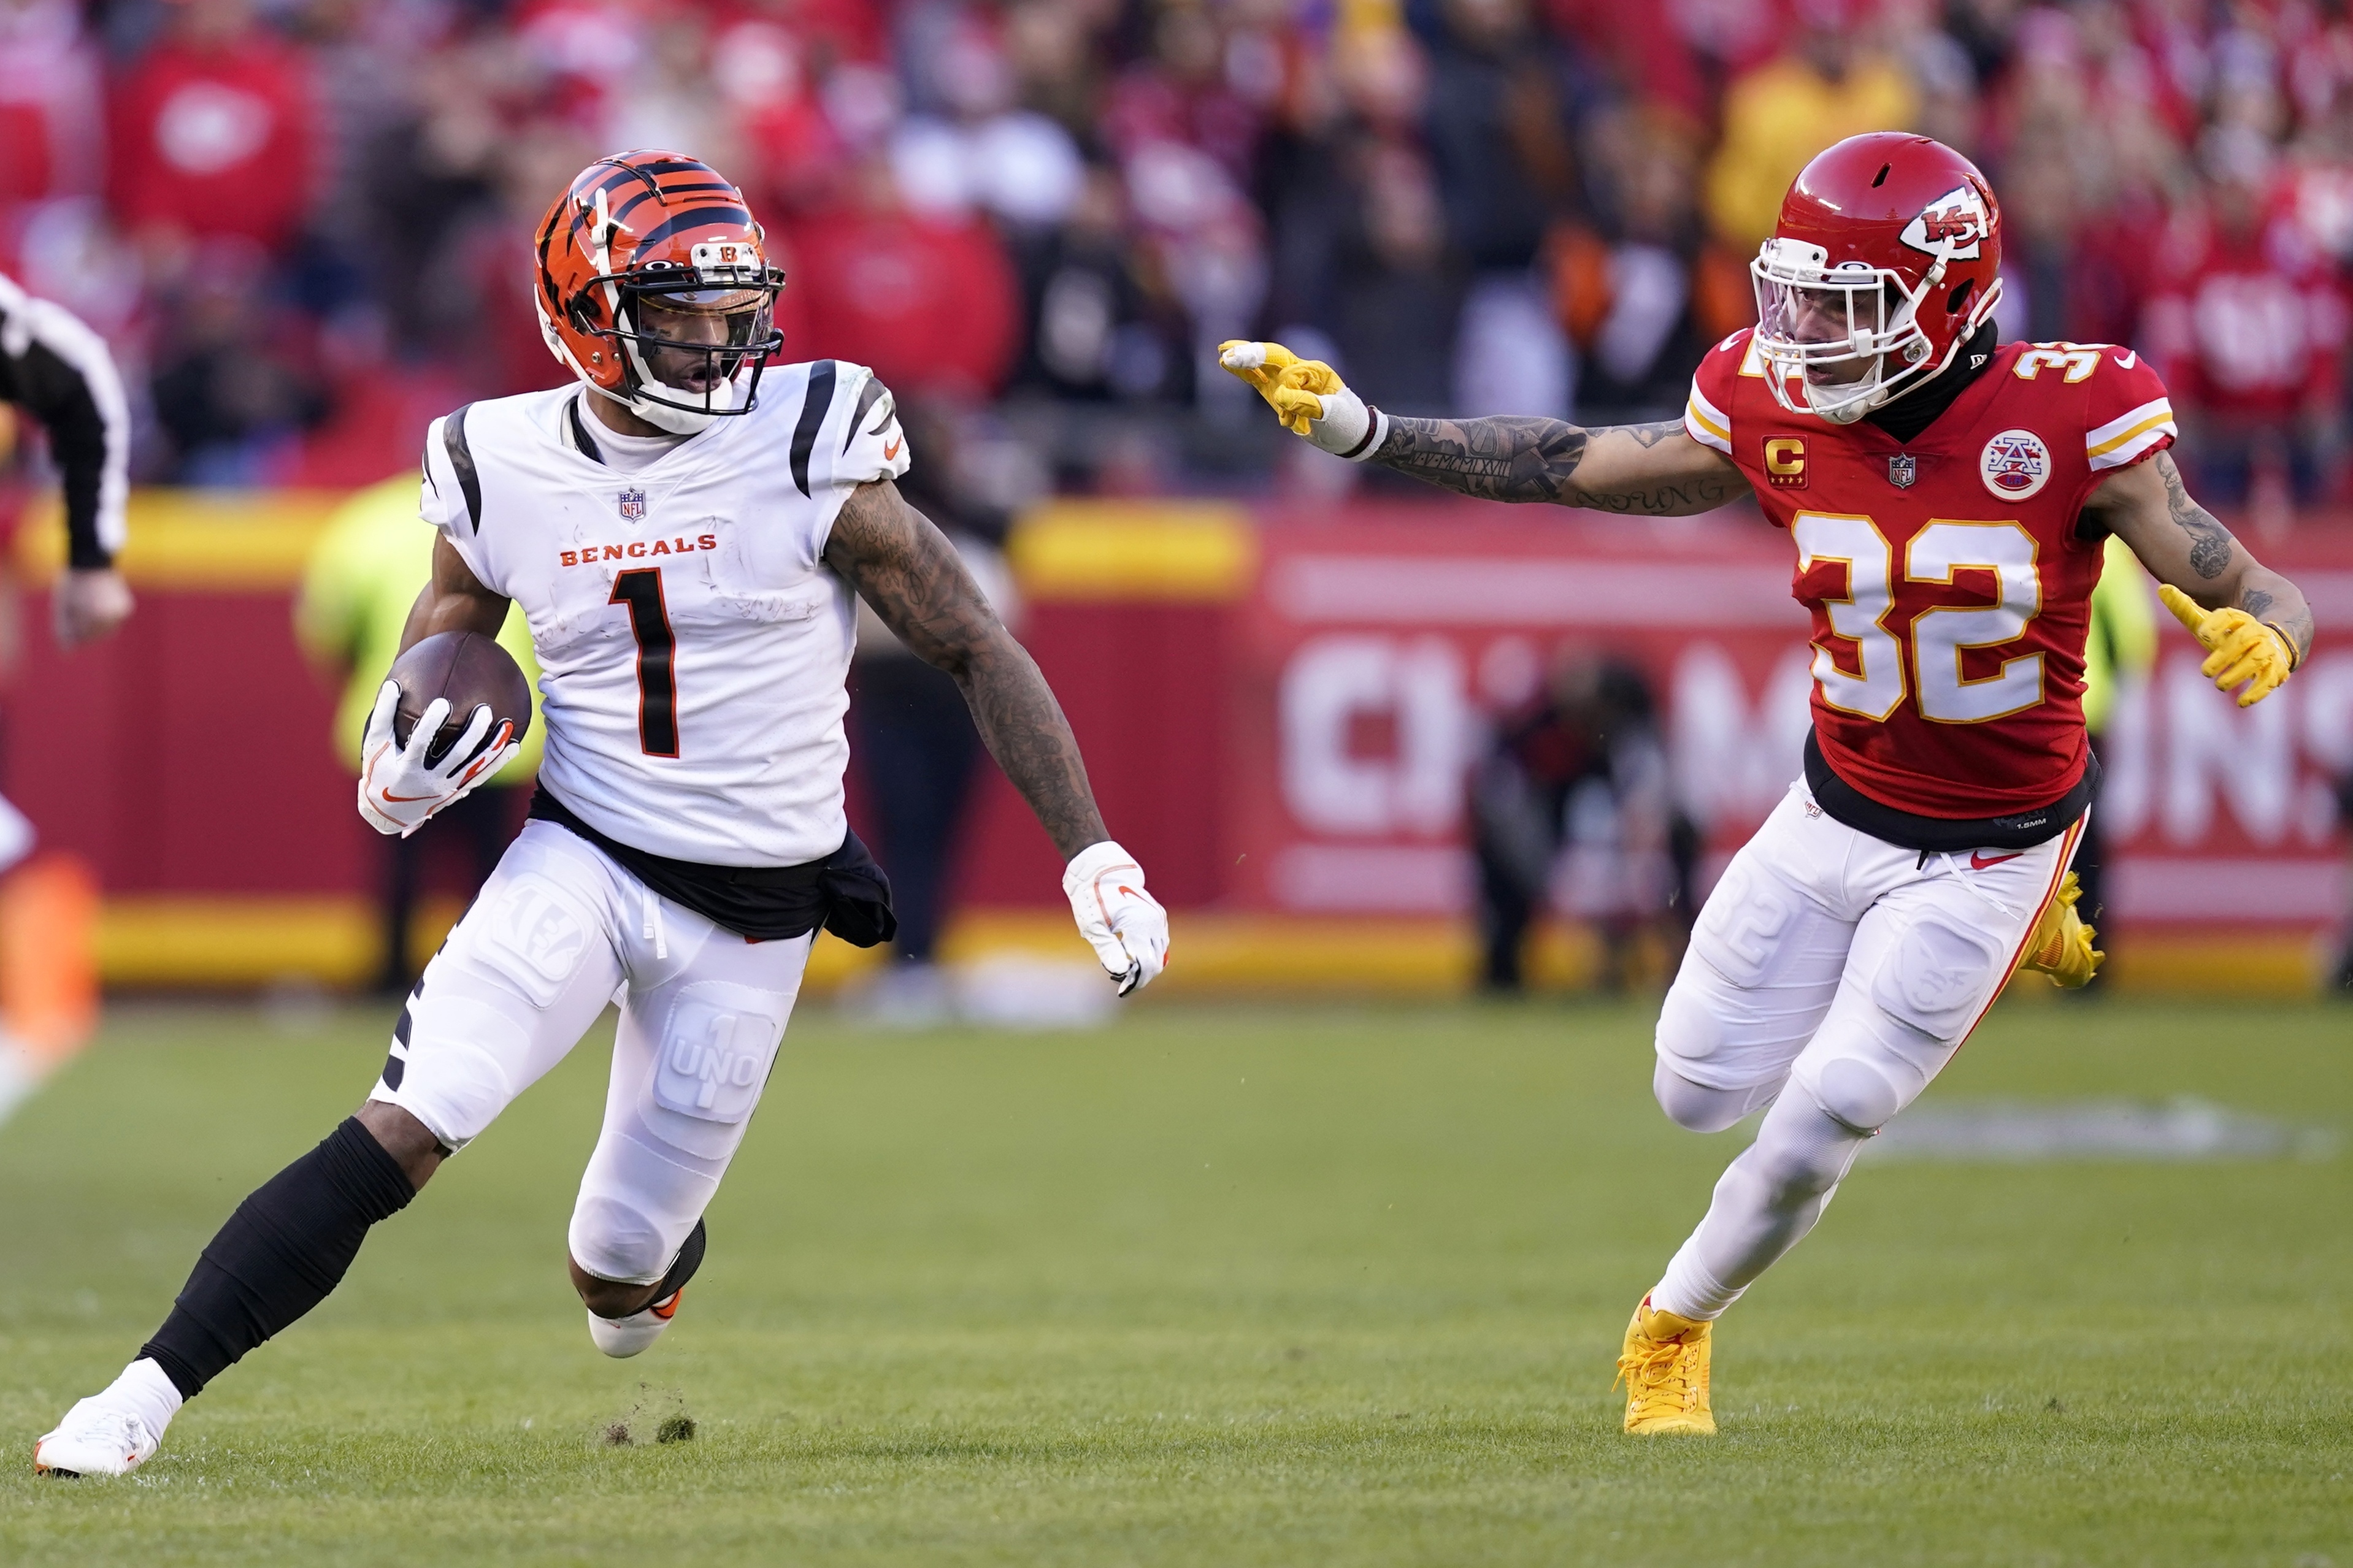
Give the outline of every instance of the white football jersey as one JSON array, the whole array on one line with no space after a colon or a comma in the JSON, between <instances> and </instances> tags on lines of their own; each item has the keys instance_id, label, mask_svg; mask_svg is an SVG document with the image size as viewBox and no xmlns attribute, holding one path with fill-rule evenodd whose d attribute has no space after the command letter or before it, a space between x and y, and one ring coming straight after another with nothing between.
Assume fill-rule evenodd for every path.
<instances>
[{"instance_id":1,"label":"white football jersey","mask_svg":"<svg viewBox=\"0 0 2353 1568\"><path fill-rule=\"evenodd\" d=\"M852 593L821 559L836 516L856 485L904 474L910 460L891 395L864 366L825 361L767 369L753 413L720 419L637 473L623 474L591 457L599 426L578 409L579 385L471 404L432 424L426 443L421 515L445 534L480 583L522 607L542 668L545 749L540 781L590 826L631 847L692 863L744 867L792 866L825 858L844 841L845 679L855 635Z\"/></svg>"}]
</instances>

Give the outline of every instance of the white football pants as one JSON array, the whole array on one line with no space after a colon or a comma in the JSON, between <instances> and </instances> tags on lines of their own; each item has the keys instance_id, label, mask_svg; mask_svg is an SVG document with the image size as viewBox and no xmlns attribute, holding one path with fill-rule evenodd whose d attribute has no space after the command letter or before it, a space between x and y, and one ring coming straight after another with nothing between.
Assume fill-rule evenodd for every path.
<instances>
[{"instance_id":1,"label":"white football pants","mask_svg":"<svg viewBox=\"0 0 2353 1568\"><path fill-rule=\"evenodd\" d=\"M1715 1132L1770 1101L1757 1139L1718 1182L1709 1211L1651 1295L1654 1306L1689 1318L1713 1319L1814 1225L1864 1141L1916 1098L1957 1051L2010 975L2073 857L2082 824L2023 853L1989 849L1924 856L1845 826L1822 811L1800 780L1732 861L1706 902L1657 1026L1659 1103L1680 1126Z\"/></svg>"},{"instance_id":2,"label":"white football pants","mask_svg":"<svg viewBox=\"0 0 2353 1568\"><path fill-rule=\"evenodd\" d=\"M653 893L604 853L560 826L530 821L427 970L398 1026L384 1077L369 1098L405 1108L454 1152L481 1133L505 1107L570 1051L610 1000L622 1004L602 1131L585 1172L569 1229L570 1255L592 1276L645 1284L660 1279L714 1194L762 1095L799 987L814 936L755 943Z\"/></svg>"}]
</instances>

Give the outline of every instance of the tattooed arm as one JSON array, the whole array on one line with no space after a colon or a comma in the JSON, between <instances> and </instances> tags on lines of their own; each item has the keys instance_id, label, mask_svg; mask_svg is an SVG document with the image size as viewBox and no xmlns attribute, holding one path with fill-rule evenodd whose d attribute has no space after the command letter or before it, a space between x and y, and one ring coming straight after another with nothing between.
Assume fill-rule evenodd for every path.
<instances>
[{"instance_id":1,"label":"tattooed arm","mask_svg":"<svg viewBox=\"0 0 2353 1568\"><path fill-rule=\"evenodd\" d=\"M1077 743L1055 699L1034 661L1000 623L947 539L885 479L856 488L833 526L824 557L914 653L956 679L991 754L1024 796L1065 859L1109 837L1092 794Z\"/></svg>"},{"instance_id":2,"label":"tattooed arm","mask_svg":"<svg viewBox=\"0 0 2353 1568\"><path fill-rule=\"evenodd\" d=\"M2238 608L2272 626L2293 645L2299 663L2309 655L2314 637L2314 617L2302 592L2290 581L2258 563L2212 514L2189 497L2170 451L2160 451L2151 459L2117 470L2094 490L2085 507L2086 513L2123 539L2155 578L2180 589L2206 609Z\"/></svg>"},{"instance_id":3,"label":"tattooed arm","mask_svg":"<svg viewBox=\"0 0 2353 1568\"><path fill-rule=\"evenodd\" d=\"M1588 430L1544 417L1498 416L1470 419L1392 418L1388 437L1370 459L1448 489L1480 498L1516 502L1537 501L1617 512L1662 516L1685 515L1712 510L1747 493L1747 486L1732 460L1691 438L1678 421Z\"/></svg>"}]
</instances>

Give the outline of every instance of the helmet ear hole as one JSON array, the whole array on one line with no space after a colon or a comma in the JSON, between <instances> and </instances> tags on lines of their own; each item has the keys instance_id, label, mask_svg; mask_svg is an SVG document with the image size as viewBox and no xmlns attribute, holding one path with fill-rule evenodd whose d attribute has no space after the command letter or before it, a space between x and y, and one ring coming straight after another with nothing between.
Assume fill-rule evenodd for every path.
<instances>
[{"instance_id":1,"label":"helmet ear hole","mask_svg":"<svg viewBox=\"0 0 2353 1568\"><path fill-rule=\"evenodd\" d=\"M575 329L585 332L597 330L598 303L590 296L584 292L574 296L566 310L567 316Z\"/></svg>"},{"instance_id":2,"label":"helmet ear hole","mask_svg":"<svg viewBox=\"0 0 2353 1568\"><path fill-rule=\"evenodd\" d=\"M1948 295L1946 306L1947 315L1958 315L1963 311L1974 292L1977 280L1973 278L1966 279Z\"/></svg>"}]
</instances>

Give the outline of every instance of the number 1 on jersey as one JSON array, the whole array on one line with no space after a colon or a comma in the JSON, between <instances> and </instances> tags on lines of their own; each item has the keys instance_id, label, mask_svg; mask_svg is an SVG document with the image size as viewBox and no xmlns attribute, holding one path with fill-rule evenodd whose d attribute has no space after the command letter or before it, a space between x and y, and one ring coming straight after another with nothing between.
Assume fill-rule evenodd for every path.
<instances>
[{"instance_id":1,"label":"number 1 on jersey","mask_svg":"<svg viewBox=\"0 0 2353 1568\"><path fill-rule=\"evenodd\" d=\"M607 604L626 605L638 649L637 669L639 690L639 731L642 751L648 755L675 758L679 753L674 672L675 636L668 618L659 567L623 570L616 577Z\"/></svg>"}]
</instances>

